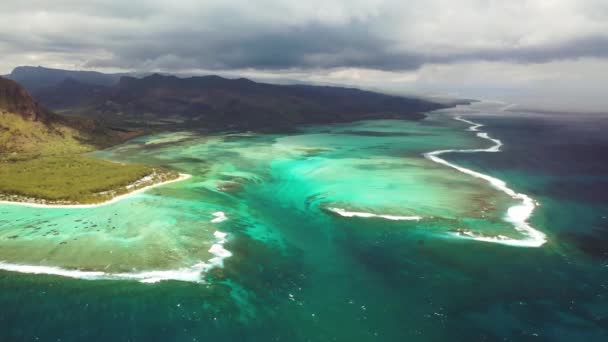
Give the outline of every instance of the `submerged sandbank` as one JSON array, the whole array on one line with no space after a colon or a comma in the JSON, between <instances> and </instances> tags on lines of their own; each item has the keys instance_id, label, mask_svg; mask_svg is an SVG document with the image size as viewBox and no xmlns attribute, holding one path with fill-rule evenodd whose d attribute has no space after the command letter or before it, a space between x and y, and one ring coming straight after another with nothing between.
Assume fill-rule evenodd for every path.
<instances>
[{"instance_id":1,"label":"submerged sandbank","mask_svg":"<svg viewBox=\"0 0 608 342\"><path fill-rule=\"evenodd\" d=\"M201 283L204 283L203 275L214 267L223 267L223 260L233 255L223 247L226 242L226 233L217 231L214 235L217 239L209 250L213 257L206 262L202 261L191 266L174 269L164 270L152 270L137 272L133 272L113 273L101 271L91 271L75 269L68 269L55 266L31 265L8 263L0 261L0 270L22 273L51 275L88 280L128 280L137 281L143 283L156 283L162 281L172 280Z\"/></svg>"},{"instance_id":2,"label":"submerged sandbank","mask_svg":"<svg viewBox=\"0 0 608 342\"><path fill-rule=\"evenodd\" d=\"M209 271L214 268L222 268L224 265L224 260L232 256L232 252L226 249L225 245L228 241L228 233L217 230L213 233L214 239L213 243L207 251L213 256L205 261L200 261L192 265L173 269L159 270L147 270L128 272L119 272L115 273L98 270L87 270L68 268L64 268L57 266L20 264L0 261L0 270L28 274L38 274L59 276L78 279L89 280L126 280L135 281L143 283L156 283L171 280L200 283L205 283L203 276ZM227 219L227 216L222 212L223 218ZM211 215L217 217L217 212ZM212 223L220 223L216 221L211 220Z\"/></svg>"}]
</instances>

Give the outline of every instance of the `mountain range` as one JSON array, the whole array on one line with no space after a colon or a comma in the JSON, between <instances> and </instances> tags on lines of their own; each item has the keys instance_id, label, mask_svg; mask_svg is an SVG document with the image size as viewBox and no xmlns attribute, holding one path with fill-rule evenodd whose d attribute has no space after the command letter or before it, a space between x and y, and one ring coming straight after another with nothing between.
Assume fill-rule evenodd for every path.
<instances>
[{"instance_id":1,"label":"mountain range","mask_svg":"<svg viewBox=\"0 0 608 342\"><path fill-rule=\"evenodd\" d=\"M26 88L30 92L34 94L41 89L54 86L62 82L67 79L72 79L78 82L89 84L105 86L111 86L117 83L122 76L132 75L127 73L122 73L110 74L93 71L82 71L68 70L48 68L40 66L20 66L13 69L11 73L5 77L16 81Z\"/></svg>"},{"instance_id":2,"label":"mountain range","mask_svg":"<svg viewBox=\"0 0 608 342\"><path fill-rule=\"evenodd\" d=\"M241 131L289 131L302 124L319 124L372 119L397 119L418 120L424 117L424 112L447 107L424 99L400 97L352 88L304 85L283 85L260 83L244 78L230 79L217 76L202 76L183 78L167 75L154 74L139 78L123 74L106 74L88 71L75 71L34 67L18 67L6 78L0 78L0 154L15 157L41 154L82 152L110 145L138 134L163 130L192 129L210 132L234 130Z\"/></svg>"},{"instance_id":3,"label":"mountain range","mask_svg":"<svg viewBox=\"0 0 608 342\"><path fill-rule=\"evenodd\" d=\"M315 124L386 118L417 120L425 117L422 113L448 106L417 98L409 98L344 87L303 85L280 85L255 82L246 78L232 79L215 76L199 76L184 78L168 75L154 74L139 78L123 74L108 74L86 71L74 71L33 67L17 67L8 77L22 83L42 105L68 115L92 118L107 122L116 127L195 127L210 130L288 130L299 124Z\"/></svg>"}]
</instances>

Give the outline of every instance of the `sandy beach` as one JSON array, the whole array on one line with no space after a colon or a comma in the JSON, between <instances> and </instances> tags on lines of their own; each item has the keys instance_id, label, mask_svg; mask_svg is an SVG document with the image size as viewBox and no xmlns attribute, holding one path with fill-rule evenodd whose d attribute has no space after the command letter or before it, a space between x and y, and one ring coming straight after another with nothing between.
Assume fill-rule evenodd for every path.
<instances>
[{"instance_id":1,"label":"sandy beach","mask_svg":"<svg viewBox=\"0 0 608 342\"><path fill-rule=\"evenodd\" d=\"M103 202L91 204L44 204L27 202L5 201L0 201L0 205L18 205L31 207L38 208L71 208L78 209L91 208L98 207L111 204L117 202L126 198L137 194L153 188L165 185L172 183L182 181L191 178L192 176L188 174L184 174L180 173L178 178L159 183L154 184L140 188L135 190L115 197L109 200Z\"/></svg>"}]
</instances>

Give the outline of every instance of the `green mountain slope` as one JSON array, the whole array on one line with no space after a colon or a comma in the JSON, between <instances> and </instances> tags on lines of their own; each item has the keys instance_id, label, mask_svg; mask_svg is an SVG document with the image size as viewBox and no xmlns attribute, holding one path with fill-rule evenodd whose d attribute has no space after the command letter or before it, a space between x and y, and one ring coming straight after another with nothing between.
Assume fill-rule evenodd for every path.
<instances>
[{"instance_id":1,"label":"green mountain slope","mask_svg":"<svg viewBox=\"0 0 608 342\"><path fill-rule=\"evenodd\" d=\"M140 133L123 130L113 130L100 126L94 119L68 118L52 113L37 103L29 93L20 85L14 81L0 77L0 158L25 159L43 155L81 153L108 146L124 140Z\"/></svg>"},{"instance_id":2,"label":"green mountain slope","mask_svg":"<svg viewBox=\"0 0 608 342\"><path fill-rule=\"evenodd\" d=\"M14 81L0 78L0 200L23 202L73 204L102 202L115 196L144 186L178 177L177 173L145 165L116 163L87 157L81 154L123 140L135 133L126 131L112 131L99 126L94 121L75 118L64 118L49 111L38 104L24 88ZM137 186L126 186L135 182Z\"/></svg>"},{"instance_id":3,"label":"green mountain slope","mask_svg":"<svg viewBox=\"0 0 608 342\"><path fill-rule=\"evenodd\" d=\"M94 147L85 143L86 135L68 124L66 120L48 111L38 104L25 89L14 81L0 78L0 155L4 158L28 158L34 156L61 153L77 153L90 150Z\"/></svg>"}]
</instances>

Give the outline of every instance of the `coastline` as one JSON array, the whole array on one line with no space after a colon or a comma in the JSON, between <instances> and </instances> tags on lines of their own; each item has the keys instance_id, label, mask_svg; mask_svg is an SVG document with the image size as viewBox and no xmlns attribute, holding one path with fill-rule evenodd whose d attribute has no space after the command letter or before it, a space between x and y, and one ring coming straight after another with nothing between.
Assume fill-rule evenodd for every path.
<instances>
[{"instance_id":1,"label":"coastline","mask_svg":"<svg viewBox=\"0 0 608 342\"><path fill-rule=\"evenodd\" d=\"M0 205L17 205L38 208L57 208L76 209L93 208L107 205L115 203L126 198L156 187L157 187L180 181L186 180L192 177L192 175L180 173L177 178L158 183L153 184L122 194L100 203L84 204L45 204L28 202L10 201L0 201Z\"/></svg>"}]
</instances>

